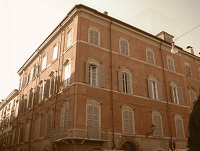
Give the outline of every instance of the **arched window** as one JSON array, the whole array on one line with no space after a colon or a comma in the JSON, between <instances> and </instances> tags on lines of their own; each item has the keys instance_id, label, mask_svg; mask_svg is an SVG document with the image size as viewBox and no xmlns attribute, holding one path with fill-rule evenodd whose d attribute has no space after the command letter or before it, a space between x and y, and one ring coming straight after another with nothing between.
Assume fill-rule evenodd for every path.
<instances>
[{"instance_id":1,"label":"arched window","mask_svg":"<svg viewBox=\"0 0 200 151\"><path fill-rule=\"evenodd\" d=\"M124 134L134 134L135 132L135 124L134 115L134 111L132 107L125 105L123 105L122 108L122 129Z\"/></svg>"},{"instance_id":2,"label":"arched window","mask_svg":"<svg viewBox=\"0 0 200 151\"><path fill-rule=\"evenodd\" d=\"M88 41L91 45L92 44L96 46L100 46L100 31L94 27L90 27L88 30Z\"/></svg>"},{"instance_id":3,"label":"arched window","mask_svg":"<svg viewBox=\"0 0 200 151\"><path fill-rule=\"evenodd\" d=\"M40 136L41 120L41 114L38 114L35 120L34 134L34 139L38 139Z\"/></svg>"},{"instance_id":4,"label":"arched window","mask_svg":"<svg viewBox=\"0 0 200 151\"><path fill-rule=\"evenodd\" d=\"M46 135L47 137L51 136L52 132L53 128L52 130L53 126L53 110L51 109L47 112L46 117Z\"/></svg>"},{"instance_id":5,"label":"arched window","mask_svg":"<svg viewBox=\"0 0 200 151\"><path fill-rule=\"evenodd\" d=\"M121 38L119 39L120 49L120 53L124 55L129 55L129 45L128 40L124 39L125 38Z\"/></svg>"},{"instance_id":6,"label":"arched window","mask_svg":"<svg viewBox=\"0 0 200 151\"><path fill-rule=\"evenodd\" d=\"M154 64L155 64L155 60L154 51L152 49L148 48L146 48L146 53L147 63Z\"/></svg>"},{"instance_id":7,"label":"arched window","mask_svg":"<svg viewBox=\"0 0 200 151\"><path fill-rule=\"evenodd\" d=\"M178 115L175 115L175 120L176 134L177 138L184 138L185 137L184 134L185 136L184 131L184 127L183 120L182 116Z\"/></svg>"},{"instance_id":8,"label":"arched window","mask_svg":"<svg viewBox=\"0 0 200 151\"><path fill-rule=\"evenodd\" d=\"M163 135L163 129L162 118L162 114L158 111L153 111L152 114L152 124L156 125L155 126L155 131L153 132L153 136L160 137L164 136Z\"/></svg>"},{"instance_id":9,"label":"arched window","mask_svg":"<svg viewBox=\"0 0 200 151\"><path fill-rule=\"evenodd\" d=\"M171 71L175 71L174 61L172 57L168 56L167 57L167 61L168 69Z\"/></svg>"},{"instance_id":10,"label":"arched window","mask_svg":"<svg viewBox=\"0 0 200 151\"><path fill-rule=\"evenodd\" d=\"M191 77L192 73L191 72L191 68L189 63L185 63L185 68L186 76Z\"/></svg>"},{"instance_id":11,"label":"arched window","mask_svg":"<svg viewBox=\"0 0 200 151\"><path fill-rule=\"evenodd\" d=\"M101 134L101 106L99 101L92 99L87 99L86 104L86 111L87 109L86 116L87 120L85 121L87 121L86 126L87 124L87 133L89 138L98 139L100 138Z\"/></svg>"},{"instance_id":12,"label":"arched window","mask_svg":"<svg viewBox=\"0 0 200 151\"><path fill-rule=\"evenodd\" d=\"M68 126L69 112L69 101L66 101L62 104L61 109L61 118L60 127L63 129L61 130L66 130L66 129Z\"/></svg>"},{"instance_id":13,"label":"arched window","mask_svg":"<svg viewBox=\"0 0 200 151\"><path fill-rule=\"evenodd\" d=\"M182 87L178 87L174 82L170 82L171 92L172 99L174 103L179 104L184 104L183 90Z\"/></svg>"},{"instance_id":14,"label":"arched window","mask_svg":"<svg viewBox=\"0 0 200 151\"><path fill-rule=\"evenodd\" d=\"M196 100L196 93L195 89L191 88L190 88L189 92L190 100L192 104L193 105Z\"/></svg>"},{"instance_id":15,"label":"arched window","mask_svg":"<svg viewBox=\"0 0 200 151\"><path fill-rule=\"evenodd\" d=\"M122 69L118 70L118 88L120 92L132 94L132 76L131 71L127 68L120 68Z\"/></svg>"},{"instance_id":16,"label":"arched window","mask_svg":"<svg viewBox=\"0 0 200 151\"><path fill-rule=\"evenodd\" d=\"M148 87L149 97L152 99L158 100L162 100L162 89L161 82L160 82L153 76L149 75L147 81L148 79Z\"/></svg>"}]
</instances>

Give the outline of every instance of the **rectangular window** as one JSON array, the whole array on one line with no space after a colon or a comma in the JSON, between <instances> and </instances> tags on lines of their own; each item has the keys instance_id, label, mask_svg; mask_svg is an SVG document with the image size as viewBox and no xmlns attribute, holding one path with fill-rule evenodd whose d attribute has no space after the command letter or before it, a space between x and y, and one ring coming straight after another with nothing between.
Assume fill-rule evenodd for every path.
<instances>
[{"instance_id":1,"label":"rectangular window","mask_svg":"<svg viewBox=\"0 0 200 151\"><path fill-rule=\"evenodd\" d=\"M46 54L43 58L42 63L42 69L43 71L46 67L47 63L47 56Z\"/></svg>"},{"instance_id":2,"label":"rectangular window","mask_svg":"<svg viewBox=\"0 0 200 151\"><path fill-rule=\"evenodd\" d=\"M149 97L152 99L158 100L162 100L162 88L161 83L154 80L148 79L148 85Z\"/></svg>"},{"instance_id":3,"label":"rectangular window","mask_svg":"<svg viewBox=\"0 0 200 151\"><path fill-rule=\"evenodd\" d=\"M37 103L41 103L44 99L45 85L44 81L40 86L39 89L39 102Z\"/></svg>"},{"instance_id":4,"label":"rectangular window","mask_svg":"<svg viewBox=\"0 0 200 151\"><path fill-rule=\"evenodd\" d=\"M153 132L153 136L161 137L162 135L162 122L161 115L153 115L153 120L152 118L153 121L152 122L155 126L155 131Z\"/></svg>"},{"instance_id":5,"label":"rectangular window","mask_svg":"<svg viewBox=\"0 0 200 151\"><path fill-rule=\"evenodd\" d=\"M154 53L152 51L148 50L147 51L147 62L151 64L155 64L154 59Z\"/></svg>"},{"instance_id":6,"label":"rectangular window","mask_svg":"<svg viewBox=\"0 0 200 151\"><path fill-rule=\"evenodd\" d=\"M58 44L56 44L53 49L53 59L51 60L55 60L57 58L58 52Z\"/></svg>"},{"instance_id":7,"label":"rectangular window","mask_svg":"<svg viewBox=\"0 0 200 151\"><path fill-rule=\"evenodd\" d=\"M97 66L93 65L90 65L89 68L89 81L91 85L97 86L97 79L98 81L97 76Z\"/></svg>"},{"instance_id":8,"label":"rectangular window","mask_svg":"<svg viewBox=\"0 0 200 151\"><path fill-rule=\"evenodd\" d=\"M100 35L99 31L97 29L91 28L89 30L89 43L90 43L96 46L99 46L99 42L100 38L99 40L100 36L98 35Z\"/></svg>"},{"instance_id":9,"label":"rectangular window","mask_svg":"<svg viewBox=\"0 0 200 151\"><path fill-rule=\"evenodd\" d=\"M67 48L68 48L72 45L73 41L73 33L72 29L68 32L67 37Z\"/></svg>"},{"instance_id":10,"label":"rectangular window","mask_svg":"<svg viewBox=\"0 0 200 151\"><path fill-rule=\"evenodd\" d=\"M65 67L64 76L64 88L69 86L70 84L71 68L71 62L70 64L69 61Z\"/></svg>"},{"instance_id":11,"label":"rectangular window","mask_svg":"<svg viewBox=\"0 0 200 151\"><path fill-rule=\"evenodd\" d=\"M46 128L46 136L51 136L52 130L52 114L50 111L47 115Z\"/></svg>"},{"instance_id":12,"label":"rectangular window","mask_svg":"<svg viewBox=\"0 0 200 151\"><path fill-rule=\"evenodd\" d=\"M35 140L36 139L40 137L40 128L41 120L41 116L38 116L36 119L35 123L34 136Z\"/></svg>"}]
</instances>

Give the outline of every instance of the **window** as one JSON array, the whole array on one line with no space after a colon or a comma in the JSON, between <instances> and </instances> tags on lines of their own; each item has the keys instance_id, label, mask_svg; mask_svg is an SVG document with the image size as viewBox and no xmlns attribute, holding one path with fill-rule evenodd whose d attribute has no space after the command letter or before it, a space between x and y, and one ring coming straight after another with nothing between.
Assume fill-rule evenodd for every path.
<instances>
[{"instance_id":1,"label":"window","mask_svg":"<svg viewBox=\"0 0 200 151\"><path fill-rule=\"evenodd\" d=\"M189 91L190 100L192 104L193 105L196 100L196 93L194 89L192 87Z\"/></svg>"},{"instance_id":2,"label":"window","mask_svg":"<svg viewBox=\"0 0 200 151\"><path fill-rule=\"evenodd\" d=\"M28 73L23 73L22 82L22 88L26 86L29 82L30 74Z\"/></svg>"},{"instance_id":3,"label":"window","mask_svg":"<svg viewBox=\"0 0 200 151\"><path fill-rule=\"evenodd\" d=\"M46 117L46 134L47 138L49 135L50 137L52 133L53 119L53 110L52 109L48 111Z\"/></svg>"},{"instance_id":4,"label":"window","mask_svg":"<svg viewBox=\"0 0 200 151\"><path fill-rule=\"evenodd\" d=\"M67 48L68 48L72 45L73 41L73 30L71 28L67 34Z\"/></svg>"},{"instance_id":5,"label":"window","mask_svg":"<svg viewBox=\"0 0 200 151\"><path fill-rule=\"evenodd\" d=\"M31 121L29 119L26 124L25 138L25 141L29 141L30 131L30 127Z\"/></svg>"},{"instance_id":6,"label":"window","mask_svg":"<svg viewBox=\"0 0 200 151\"><path fill-rule=\"evenodd\" d=\"M47 55L45 55L42 60L42 69L43 71L46 67L47 63Z\"/></svg>"},{"instance_id":7,"label":"window","mask_svg":"<svg viewBox=\"0 0 200 151\"><path fill-rule=\"evenodd\" d=\"M30 80L32 80L36 78L39 72L39 65L37 64L36 63L31 71Z\"/></svg>"},{"instance_id":8,"label":"window","mask_svg":"<svg viewBox=\"0 0 200 151\"><path fill-rule=\"evenodd\" d=\"M174 103L179 104L184 104L183 90L182 87L178 87L174 82L170 82L171 92L172 99Z\"/></svg>"},{"instance_id":9,"label":"window","mask_svg":"<svg viewBox=\"0 0 200 151\"><path fill-rule=\"evenodd\" d=\"M155 59L153 50L152 50L149 48L147 48L146 51L147 63L154 64L155 64Z\"/></svg>"},{"instance_id":10,"label":"window","mask_svg":"<svg viewBox=\"0 0 200 151\"><path fill-rule=\"evenodd\" d=\"M50 81L49 86L49 96L53 96L55 94L56 88L56 72L51 72L50 76L50 80L49 83ZM47 86L46 85L46 87L47 87Z\"/></svg>"},{"instance_id":11,"label":"window","mask_svg":"<svg viewBox=\"0 0 200 151\"><path fill-rule=\"evenodd\" d=\"M53 52L53 56L52 60L55 60L57 58L58 52L58 44L56 44L55 46L54 44Z\"/></svg>"},{"instance_id":12,"label":"window","mask_svg":"<svg viewBox=\"0 0 200 151\"><path fill-rule=\"evenodd\" d=\"M127 40L122 38L121 37L119 41L120 43L120 53L124 55L129 55L129 44Z\"/></svg>"},{"instance_id":13,"label":"window","mask_svg":"<svg viewBox=\"0 0 200 151\"><path fill-rule=\"evenodd\" d=\"M175 71L174 60L169 56L167 56L167 61L168 69L171 71Z\"/></svg>"},{"instance_id":14,"label":"window","mask_svg":"<svg viewBox=\"0 0 200 151\"><path fill-rule=\"evenodd\" d=\"M149 97L152 99L158 100L162 100L162 89L161 82L160 82L153 76L148 76L148 87Z\"/></svg>"},{"instance_id":15,"label":"window","mask_svg":"<svg viewBox=\"0 0 200 151\"><path fill-rule=\"evenodd\" d=\"M125 105L123 105L122 108L122 123L123 133L128 134L134 134L135 132L135 127L134 116L134 112L132 107Z\"/></svg>"},{"instance_id":16,"label":"window","mask_svg":"<svg viewBox=\"0 0 200 151\"><path fill-rule=\"evenodd\" d=\"M68 125L69 111L69 103L70 102L66 101L62 104L61 109L61 121L60 125L63 130L67 130L66 129Z\"/></svg>"},{"instance_id":17,"label":"window","mask_svg":"<svg viewBox=\"0 0 200 151\"><path fill-rule=\"evenodd\" d=\"M184 138L185 137L184 134L184 129L183 120L182 116L178 115L175 115L175 120L176 134L177 138Z\"/></svg>"},{"instance_id":18,"label":"window","mask_svg":"<svg viewBox=\"0 0 200 151\"><path fill-rule=\"evenodd\" d=\"M17 133L17 142L18 144L21 143L22 139L22 124L20 124L19 126L18 124Z\"/></svg>"},{"instance_id":19,"label":"window","mask_svg":"<svg viewBox=\"0 0 200 151\"><path fill-rule=\"evenodd\" d=\"M131 71L126 68L120 68L122 69L118 70L118 87L120 92L127 93L131 94L132 92L132 86L131 82L132 84L131 77Z\"/></svg>"},{"instance_id":20,"label":"window","mask_svg":"<svg viewBox=\"0 0 200 151\"><path fill-rule=\"evenodd\" d=\"M162 120L162 116L160 112L158 111L153 111L152 114L152 124L156 125L155 126L155 131L153 132L153 136L160 137L164 136L163 135L163 129Z\"/></svg>"},{"instance_id":21,"label":"window","mask_svg":"<svg viewBox=\"0 0 200 151\"><path fill-rule=\"evenodd\" d=\"M191 77L192 73L191 72L191 68L189 64L187 63L185 63L185 66L186 76Z\"/></svg>"},{"instance_id":22,"label":"window","mask_svg":"<svg viewBox=\"0 0 200 151\"><path fill-rule=\"evenodd\" d=\"M39 98L38 103L41 103L45 98L45 81L42 80L41 84L40 82L39 91Z\"/></svg>"},{"instance_id":23,"label":"window","mask_svg":"<svg viewBox=\"0 0 200 151\"><path fill-rule=\"evenodd\" d=\"M22 98L19 103L18 113L20 114L24 113L25 104L26 100L26 96L24 95L23 94Z\"/></svg>"},{"instance_id":24,"label":"window","mask_svg":"<svg viewBox=\"0 0 200 151\"><path fill-rule=\"evenodd\" d=\"M87 99L86 110L87 110L86 114L87 120L87 129L88 137L91 138L100 138L100 134L101 120L100 122L101 114L101 109L100 102L96 100L91 99Z\"/></svg>"},{"instance_id":25,"label":"window","mask_svg":"<svg viewBox=\"0 0 200 151\"><path fill-rule=\"evenodd\" d=\"M88 58L90 59L86 60L86 72L85 81L86 83L94 86L103 87L105 86L105 78L104 69L104 65L102 65L101 66L100 61L97 60L92 58Z\"/></svg>"},{"instance_id":26,"label":"window","mask_svg":"<svg viewBox=\"0 0 200 151\"><path fill-rule=\"evenodd\" d=\"M40 137L40 133L41 121L41 115L40 114L36 117L35 121L35 125L34 134L34 139L38 139Z\"/></svg>"},{"instance_id":27,"label":"window","mask_svg":"<svg viewBox=\"0 0 200 151\"><path fill-rule=\"evenodd\" d=\"M34 94L34 89L32 87L29 91L29 93L27 101L27 107L28 109L32 108L33 104Z\"/></svg>"},{"instance_id":28,"label":"window","mask_svg":"<svg viewBox=\"0 0 200 151\"><path fill-rule=\"evenodd\" d=\"M64 64L65 67L64 72L64 88L68 87L70 84L71 70L71 59L68 59Z\"/></svg>"},{"instance_id":29,"label":"window","mask_svg":"<svg viewBox=\"0 0 200 151\"><path fill-rule=\"evenodd\" d=\"M93 27L90 27L88 33L89 37L88 35L88 41L91 45L92 44L96 46L99 46L100 44L100 34L99 30Z\"/></svg>"}]
</instances>

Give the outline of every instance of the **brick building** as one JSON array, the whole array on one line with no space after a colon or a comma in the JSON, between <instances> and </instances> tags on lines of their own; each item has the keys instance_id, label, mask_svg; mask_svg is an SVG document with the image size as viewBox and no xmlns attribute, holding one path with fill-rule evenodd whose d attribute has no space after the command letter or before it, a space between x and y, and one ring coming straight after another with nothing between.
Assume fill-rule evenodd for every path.
<instances>
[{"instance_id":1,"label":"brick building","mask_svg":"<svg viewBox=\"0 0 200 151\"><path fill-rule=\"evenodd\" d=\"M200 58L194 55L193 51L185 50L177 46L178 53L174 54L170 52L173 36L165 32L162 32L155 36L109 16L107 12L102 13L83 5L76 5L59 24L30 57L18 71L20 78L20 84L18 97L19 103L18 115L13 124L14 143L6 148L11 150L32 151L59 151L63 150L74 151L122 150L131 151L169 151L169 140L173 140L176 145L176 150L186 150L187 146L187 131L188 119L193 103L199 94L200 78Z\"/></svg>"}]
</instances>

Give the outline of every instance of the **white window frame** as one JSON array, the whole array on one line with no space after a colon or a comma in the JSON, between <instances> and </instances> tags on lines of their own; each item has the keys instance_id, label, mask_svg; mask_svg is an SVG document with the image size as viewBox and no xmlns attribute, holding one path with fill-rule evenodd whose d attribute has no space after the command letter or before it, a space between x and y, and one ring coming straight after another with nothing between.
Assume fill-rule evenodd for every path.
<instances>
[{"instance_id":1,"label":"white window frame","mask_svg":"<svg viewBox=\"0 0 200 151\"><path fill-rule=\"evenodd\" d=\"M151 99L158 100L162 100L162 89L161 82L160 82L153 76L149 75L147 81L148 79L148 86L149 96Z\"/></svg>"},{"instance_id":2,"label":"white window frame","mask_svg":"<svg viewBox=\"0 0 200 151\"><path fill-rule=\"evenodd\" d=\"M171 56L167 56L167 61L168 69L171 71L175 72L175 67L173 58Z\"/></svg>"},{"instance_id":3,"label":"white window frame","mask_svg":"<svg viewBox=\"0 0 200 151\"><path fill-rule=\"evenodd\" d=\"M176 137L180 139L184 139L185 137L184 127L183 118L181 115L175 115L175 123L176 133Z\"/></svg>"},{"instance_id":4,"label":"white window frame","mask_svg":"<svg viewBox=\"0 0 200 151\"><path fill-rule=\"evenodd\" d=\"M44 55L42 59L42 70L44 70L47 66L47 55Z\"/></svg>"},{"instance_id":5,"label":"white window frame","mask_svg":"<svg viewBox=\"0 0 200 151\"><path fill-rule=\"evenodd\" d=\"M131 134L129 135L134 134L135 134L135 124L134 113L134 109L130 106L126 105L122 105L122 133L127 134ZM127 115L125 114L128 113ZM126 116L128 117L125 117Z\"/></svg>"},{"instance_id":6,"label":"white window frame","mask_svg":"<svg viewBox=\"0 0 200 151\"><path fill-rule=\"evenodd\" d=\"M68 31L67 36L67 47L68 49L71 45L72 47L73 41L73 29L72 28Z\"/></svg>"},{"instance_id":7,"label":"white window frame","mask_svg":"<svg viewBox=\"0 0 200 151\"><path fill-rule=\"evenodd\" d=\"M58 56L59 45L60 44L56 43L53 48L53 52L52 61L54 61Z\"/></svg>"},{"instance_id":8,"label":"white window frame","mask_svg":"<svg viewBox=\"0 0 200 151\"><path fill-rule=\"evenodd\" d=\"M125 55L129 55L129 44L128 40L124 38L120 38L119 40L120 52L121 54ZM124 43L124 46L121 44Z\"/></svg>"},{"instance_id":9,"label":"white window frame","mask_svg":"<svg viewBox=\"0 0 200 151\"><path fill-rule=\"evenodd\" d=\"M118 71L118 83L119 91L123 93L133 94L132 93L132 75L131 70L127 69L129 68L123 67L119 70Z\"/></svg>"},{"instance_id":10,"label":"white window frame","mask_svg":"<svg viewBox=\"0 0 200 151\"><path fill-rule=\"evenodd\" d=\"M158 111L152 111L152 124L155 125L155 131L153 132L153 136L158 137L162 137L163 135L163 127L162 118L162 114ZM160 122L161 123L156 123L155 120L155 118L159 118Z\"/></svg>"},{"instance_id":11,"label":"white window frame","mask_svg":"<svg viewBox=\"0 0 200 151\"><path fill-rule=\"evenodd\" d=\"M88 42L91 44L95 46L100 46L100 32L97 28L93 27L89 27L88 32ZM94 34L97 34L97 38L96 35L91 35L91 32L94 32Z\"/></svg>"},{"instance_id":12,"label":"white window frame","mask_svg":"<svg viewBox=\"0 0 200 151\"><path fill-rule=\"evenodd\" d=\"M100 61L96 59L92 58L88 58L86 61L86 69L85 82L90 85L100 87L104 87L105 85L105 80L104 65L102 65ZM93 70L94 69L96 70Z\"/></svg>"},{"instance_id":13,"label":"white window frame","mask_svg":"<svg viewBox=\"0 0 200 151\"><path fill-rule=\"evenodd\" d=\"M146 55L147 63L155 65L155 55L153 50L149 48L146 48Z\"/></svg>"},{"instance_id":14,"label":"white window frame","mask_svg":"<svg viewBox=\"0 0 200 151\"><path fill-rule=\"evenodd\" d=\"M191 67L189 63L185 63L185 68L186 76L191 77L192 76Z\"/></svg>"},{"instance_id":15,"label":"white window frame","mask_svg":"<svg viewBox=\"0 0 200 151\"><path fill-rule=\"evenodd\" d=\"M40 134L41 124L41 117L42 117L39 113L39 116L38 114L35 120L34 134L34 139L36 139L40 138Z\"/></svg>"}]
</instances>

